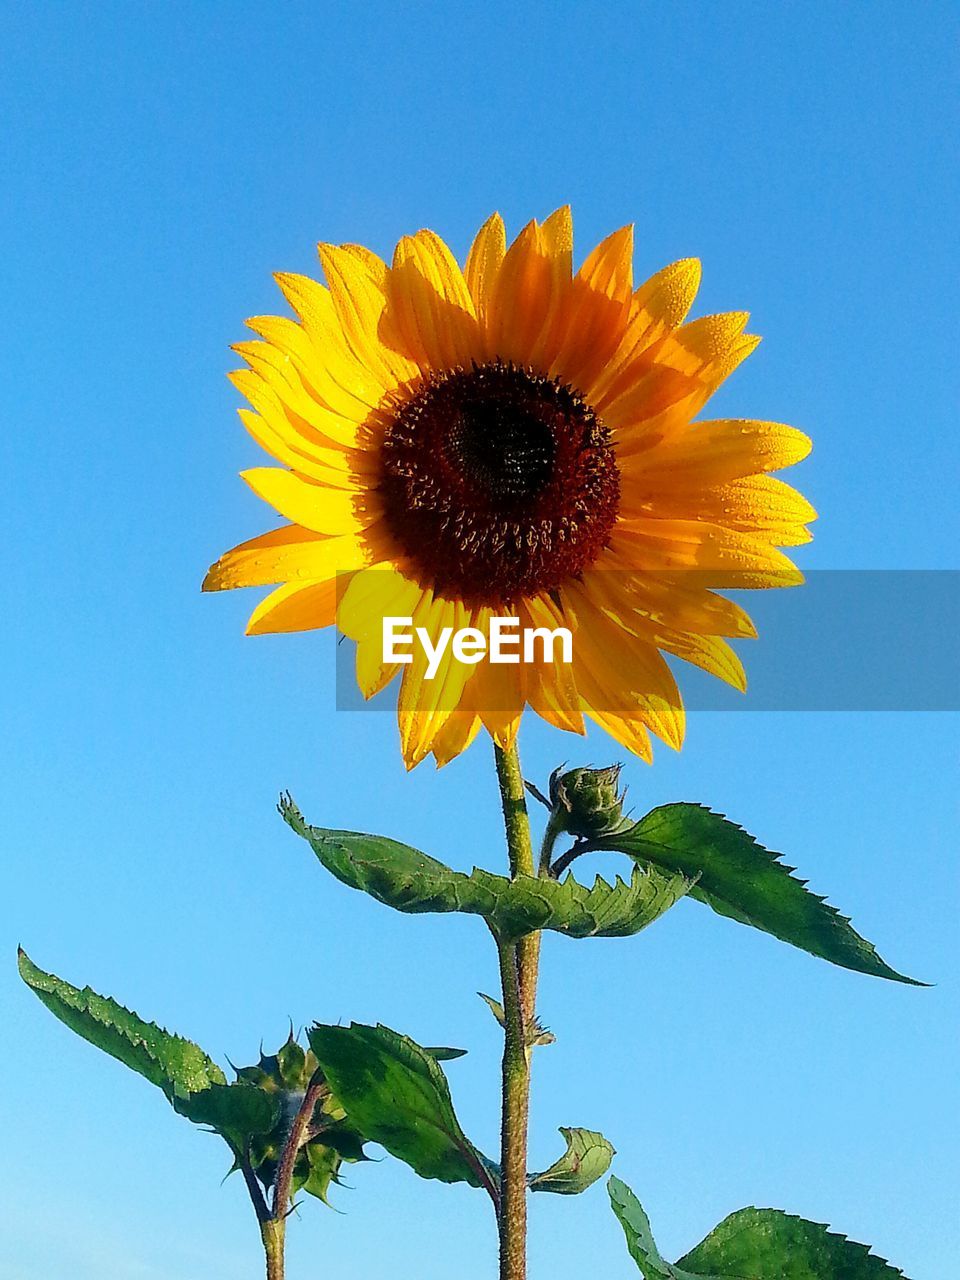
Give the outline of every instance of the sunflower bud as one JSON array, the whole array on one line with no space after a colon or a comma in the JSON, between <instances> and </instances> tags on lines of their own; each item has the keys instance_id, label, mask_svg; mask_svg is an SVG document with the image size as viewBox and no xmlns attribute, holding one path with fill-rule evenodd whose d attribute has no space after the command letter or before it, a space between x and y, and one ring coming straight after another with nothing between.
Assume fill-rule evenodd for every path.
<instances>
[{"instance_id":1,"label":"sunflower bud","mask_svg":"<svg viewBox=\"0 0 960 1280\"><path fill-rule=\"evenodd\" d=\"M549 790L553 812L565 831L579 838L595 838L613 833L623 824L622 806L626 793L618 791L621 765L614 765L602 768L583 767L575 768L564 773L558 768L551 774Z\"/></svg>"}]
</instances>

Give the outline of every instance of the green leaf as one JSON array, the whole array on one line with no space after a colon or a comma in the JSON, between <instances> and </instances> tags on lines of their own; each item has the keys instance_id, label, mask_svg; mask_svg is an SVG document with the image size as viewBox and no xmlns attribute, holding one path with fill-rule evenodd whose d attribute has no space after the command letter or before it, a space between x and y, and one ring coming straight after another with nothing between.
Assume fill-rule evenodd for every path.
<instances>
[{"instance_id":1,"label":"green leaf","mask_svg":"<svg viewBox=\"0 0 960 1280\"><path fill-rule=\"evenodd\" d=\"M651 1231L649 1220L639 1201L629 1187L613 1175L608 1181L607 1186L612 1208L622 1227L626 1238L628 1251L646 1280L688 1280L688 1276L678 1271L663 1259L658 1250Z\"/></svg>"},{"instance_id":2,"label":"green leaf","mask_svg":"<svg viewBox=\"0 0 960 1280\"><path fill-rule=\"evenodd\" d=\"M18 968L23 979L45 1005L70 1029L162 1089L171 1098L185 1098L211 1086L227 1084L224 1072L197 1045L140 1018L111 999L99 995L87 987L81 990L38 968L21 948L18 954Z\"/></svg>"},{"instance_id":3,"label":"green leaf","mask_svg":"<svg viewBox=\"0 0 960 1280\"><path fill-rule=\"evenodd\" d=\"M309 1041L334 1094L346 1110L351 1124L365 1139L379 1143L393 1155L407 1163L422 1177L486 1187L493 1194L491 1177L480 1154L465 1136L455 1115L446 1078L434 1057L411 1039L383 1026L352 1024L348 1027L316 1025L308 1033Z\"/></svg>"},{"instance_id":4,"label":"green leaf","mask_svg":"<svg viewBox=\"0 0 960 1280\"><path fill-rule=\"evenodd\" d=\"M494 1017L501 1027L506 1027L505 1015L502 1003L486 993L478 992L479 997L486 1003Z\"/></svg>"},{"instance_id":5,"label":"green leaf","mask_svg":"<svg viewBox=\"0 0 960 1280\"><path fill-rule=\"evenodd\" d=\"M567 1143L567 1150L553 1165L543 1172L533 1175L529 1180L530 1191L544 1191L567 1195L578 1194L585 1190L606 1173L616 1152L612 1145L598 1132L577 1128L561 1127L559 1131Z\"/></svg>"},{"instance_id":6,"label":"green leaf","mask_svg":"<svg viewBox=\"0 0 960 1280\"><path fill-rule=\"evenodd\" d=\"M279 810L292 829L309 842L323 865L344 884L367 893L383 903L403 912L461 912L483 916L503 941L512 942L536 929L550 929L574 937L634 935L670 908L691 888L691 879L676 871L666 875L655 869L635 868L629 885L618 878L613 886L598 877L592 887L584 887L571 876L560 882L545 878L521 876L514 880L476 869L469 875L454 871L438 861L406 845L387 838L308 826L289 797L283 798Z\"/></svg>"},{"instance_id":7,"label":"green leaf","mask_svg":"<svg viewBox=\"0 0 960 1280\"><path fill-rule=\"evenodd\" d=\"M922 984L897 972L884 962L872 944L860 937L843 915L790 874L793 870L736 824L698 804L677 803L656 808L625 831L590 842L590 850L606 849L627 853L640 864L696 880L689 894L720 914L763 931L840 966L860 972L918 986Z\"/></svg>"},{"instance_id":8,"label":"green leaf","mask_svg":"<svg viewBox=\"0 0 960 1280\"><path fill-rule=\"evenodd\" d=\"M827 1227L774 1209L759 1209L750 1207L731 1214L678 1263L698 1276L733 1277L745 1280L904 1280L903 1272L871 1252L868 1247L828 1231Z\"/></svg>"},{"instance_id":9,"label":"green leaf","mask_svg":"<svg viewBox=\"0 0 960 1280\"><path fill-rule=\"evenodd\" d=\"M206 1125L223 1137L237 1154L245 1155L252 1137L269 1133L278 1122L280 1110L280 1100L277 1094L269 1094L255 1085L240 1081L229 1085L214 1084L200 1091L172 1099L174 1110L195 1123Z\"/></svg>"},{"instance_id":10,"label":"green leaf","mask_svg":"<svg viewBox=\"0 0 960 1280\"><path fill-rule=\"evenodd\" d=\"M867 1247L828 1231L826 1227L773 1209L745 1208L727 1217L703 1241L673 1265L665 1261L656 1246L646 1214L631 1189L614 1176L607 1183L612 1206L626 1236L628 1250L646 1280L905 1280L903 1272L870 1252Z\"/></svg>"}]
</instances>

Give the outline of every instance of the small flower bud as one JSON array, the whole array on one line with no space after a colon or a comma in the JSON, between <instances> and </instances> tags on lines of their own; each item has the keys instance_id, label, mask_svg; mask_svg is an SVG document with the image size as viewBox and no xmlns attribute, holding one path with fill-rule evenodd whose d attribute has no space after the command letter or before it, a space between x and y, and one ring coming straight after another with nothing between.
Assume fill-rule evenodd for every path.
<instances>
[{"instance_id":1,"label":"small flower bud","mask_svg":"<svg viewBox=\"0 0 960 1280\"><path fill-rule=\"evenodd\" d=\"M558 768L551 774L549 790L553 811L562 821L563 829L574 836L582 838L595 838L613 833L624 821L622 808L625 792L617 792L622 765L614 765L602 768L583 767L575 768L564 773Z\"/></svg>"}]
</instances>

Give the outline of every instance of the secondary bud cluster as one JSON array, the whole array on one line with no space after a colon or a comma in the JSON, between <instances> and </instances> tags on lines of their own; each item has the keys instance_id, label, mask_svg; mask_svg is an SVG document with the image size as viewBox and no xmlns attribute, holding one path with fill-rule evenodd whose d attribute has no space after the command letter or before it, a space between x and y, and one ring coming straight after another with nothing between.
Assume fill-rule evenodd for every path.
<instances>
[{"instance_id":1,"label":"secondary bud cluster","mask_svg":"<svg viewBox=\"0 0 960 1280\"><path fill-rule=\"evenodd\" d=\"M554 814L566 832L579 838L590 839L611 834L622 827L625 821L622 808L626 792L619 792L620 764L602 768L580 767L564 772L558 767L550 776L549 795Z\"/></svg>"},{"instance_id":2,"label":"secondary bud cluster","mask_svg":"<svg viewBox=\"0 0 960 1280\"><path fill-rule=\"evenodd\" d=\"M317 1059L310 1048L304 1050L292 1035L275 1055L261 1055L258 1065L235 1069L239 1081L252 1084L279 1099L278 1120L270 1133L253 1135L247 1155L256 1176L267 1189L273 1185L292 1124L312 1084L317 1096L296 1154L291 1191L303 1190L325 1201L331 1183L339 1183L339 1170L343 1160L364 1160L362 1138L349 1127L344 1111L325 1084L316 1090L316 1082L319 1076Z\"/></svg>"}]
</instances>

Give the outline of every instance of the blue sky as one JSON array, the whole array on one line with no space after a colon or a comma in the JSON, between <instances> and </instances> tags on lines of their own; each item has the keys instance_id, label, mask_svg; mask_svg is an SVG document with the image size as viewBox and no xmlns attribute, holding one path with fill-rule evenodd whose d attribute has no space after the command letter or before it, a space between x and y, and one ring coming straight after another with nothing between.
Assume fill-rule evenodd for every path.
<instances>
[{"instance_id":1,"label":"blue sky","mask_svg":"<svg viewBox=\"0 0 960 1280\"><path fill-rule=\"evenodd\" d=\"M779 418L807 429L816 451L794 475L822 513L804 568L938 569L956 566L956 426L949 384L956 351L953 5L799 4L259 5L3 4L3 231L6 557L2 766L6 886L0 910L3 1059L0 1201L16 1209L5 1228L1 1280L251 1280L260 1273L255 1226L239 1182L219 1186L226 1150L171 1114L159 1093L71 1036L17 983L13 951L20 940L41 965L95 986L240 1063L311 1019L381 1020L423 1041L470 1048L449 1071L463 1126L488 1151L496 1146L497 1028L474 992L495 987L495 956L476 920L400 917L328 879L274 814L276 793L288 786L313 822L392 833L462 868L502 859L491 754L483 740L446 770L404 773L390 716L334 712L331 637L242 638L249 596L200 597L202 571L221 550L267 526L266 512L235 476L261 459L238 425L226 372L245 317L279 308L272 270L313 271L316 240L358 240L386 253L400 235L429 224L462 253L478 223L499 207L511 229L570 200L581 253L614 226L635 221L638 276L691 253L705 262L699 312L748 307L765 343L717 397L717 414ZM546 943L541 1008L559 1041L537 1058L531 1162L542 1167L559 1152L558 1124L601 1128L619 1149L615 1170L644 1200L666 1255L678 1256L729 1211L749 1203L780 1205L872 1243L916 1280L940 1280L957 1254L956 924L957 720L948 714L692 712L684 752L626 766L635 805L695 799L727 812L798 866L899 967L939 985L921 992L846 973L685 903L635 940ZM491 1275L496 1238L481 1194L424 1182L390 1160L354 1170L333 1214L310 1202L291 1232L289 1273L414 1274L424 1280ZM603 1192L533 1199L531 1280L590 1264L607 1276L633 1274ZM526 774L542 780L555 762L615 761L623 754L599 733L584 742L531 722L521 739Z\"/></svg>"}]
</instances>

